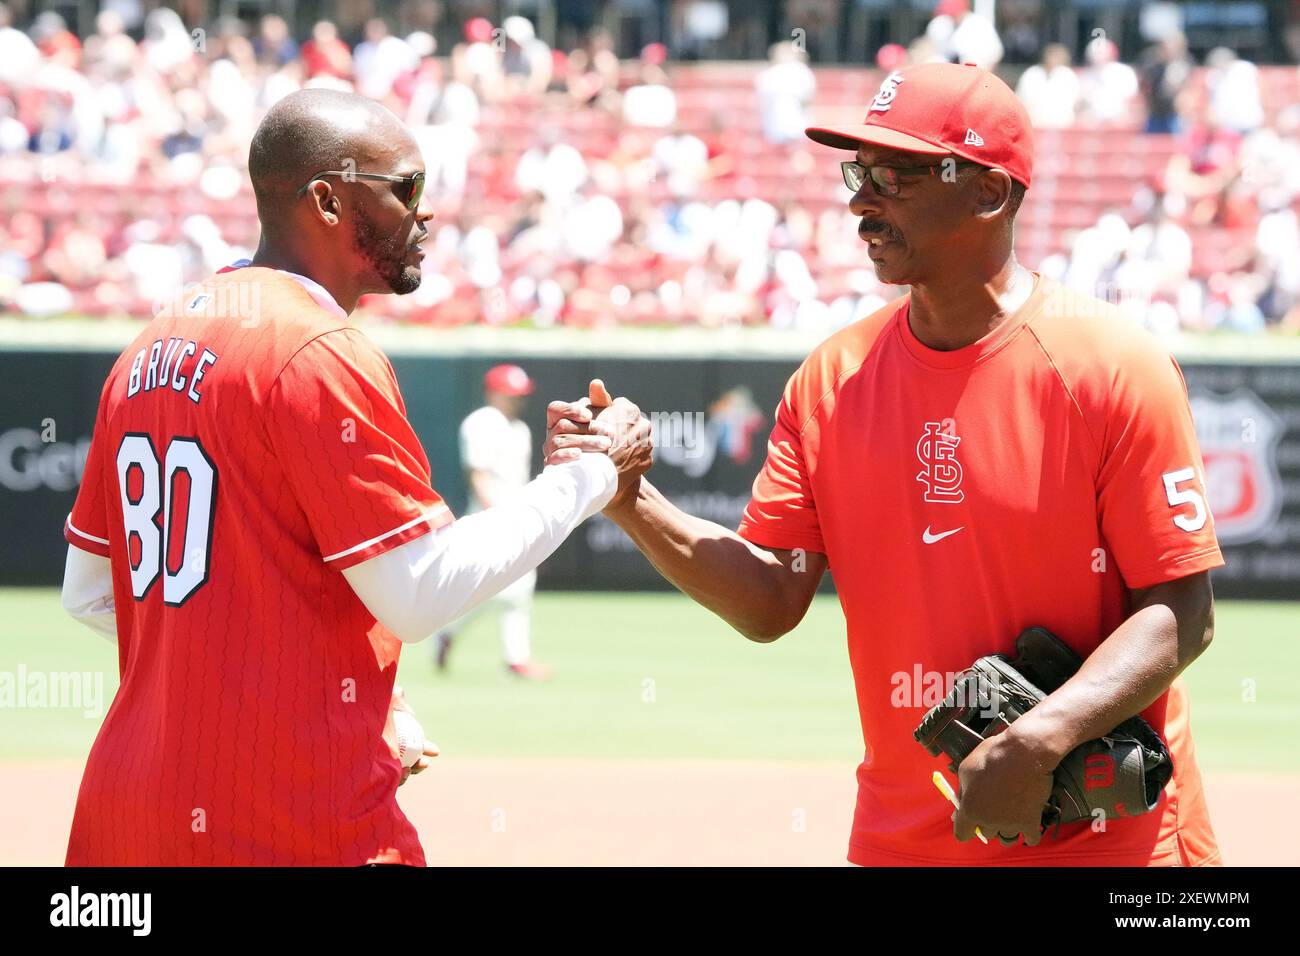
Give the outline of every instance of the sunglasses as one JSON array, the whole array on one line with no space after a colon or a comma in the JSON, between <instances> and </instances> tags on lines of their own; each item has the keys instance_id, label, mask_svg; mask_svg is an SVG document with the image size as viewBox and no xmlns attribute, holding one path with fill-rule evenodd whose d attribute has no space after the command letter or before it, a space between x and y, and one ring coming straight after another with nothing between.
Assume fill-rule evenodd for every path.
<instances>
[{"instance_id":1,"label":"sunglasses","mask_svg":"<svg viewBox=\"0 0 1300 956\"><path fill-rule=\"evenodd\" d=\"M854 161L846 161L841 163L843 178L847 187L855 193L861 190L869 177L876 195L894 197L899 194L903 177L926 174L933 176L939 170L949 166L977 166L982 164L961 160L951 163L946 160L941 164L910 167L899 167L879 165L868 166Z\"/></svg>"},{"instance_id":2,"label":"sunglasses","mask_svg":"<svg viewBox=\"0 0 1300 956\"><path fill-rule=\"evenodd\" d=\"M385 181L403 184L403 189L397 193L407 209L413 211L418 208L425 187L425 173L421 171L405 177L386 174L379 174L337 170L325 170L316 173L296 192L299 198L303 196L312 183L323 176L330 175L343 176L346 181L359 180L368 180Z\"/></svg>"}]
</instances>

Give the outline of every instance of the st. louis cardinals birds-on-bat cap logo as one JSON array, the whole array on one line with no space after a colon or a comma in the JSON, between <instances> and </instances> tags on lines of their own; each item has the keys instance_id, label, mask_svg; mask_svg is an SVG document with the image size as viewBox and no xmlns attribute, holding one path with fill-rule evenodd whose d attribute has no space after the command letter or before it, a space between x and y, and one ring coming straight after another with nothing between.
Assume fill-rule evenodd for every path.
<instances>
[{"instance_id":1,"label":"st. louis cardinals birds-on-bat cap logo","mask_svg":"<svg viewBox=\"0 0 1300 956\"><path fill-rule=\"evenodd\" d=\"M884 80L870 106L869 112L884 112L889 110L897 94L898 85L905 79L900 71L892 71Z\"/></svg>"}]
</instances>

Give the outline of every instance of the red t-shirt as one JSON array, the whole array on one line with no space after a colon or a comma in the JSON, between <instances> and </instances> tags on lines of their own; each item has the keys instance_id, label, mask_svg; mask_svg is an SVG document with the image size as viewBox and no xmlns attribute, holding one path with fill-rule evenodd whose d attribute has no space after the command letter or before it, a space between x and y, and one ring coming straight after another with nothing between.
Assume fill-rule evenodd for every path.
<instances>
[{"instance_id":1,"label":"red t-shirt","mask_svg":"<svg viewBox=\"0 0 1300 956\"><path fill-rule=\"evenodd\" d=\"M221 272L154 319L117 361L104 386L83 483L64 532L71 544L112 559L121 685L90 753L78 798L67 856L69 865L195 865L424 863L418 836L395 802L400 767L383 736L401 643L369 614L339 571L448 523L453 517L430 484L428 462L409 423L391 365L372 343L288 274L259 267Z\"/></svg>"},{"instance_id":2,"label":"red t-shirt","mask_svg":"<svg viewBox=\"0 0 1300 956\"><path fill-rule=\"evenodd\" d=\"M1204 496L1203 470L1181 372L1164 347L1106 305L1041 276L1025 305L981 341L946 353L924 347L910 330L906 297L833 336L815 350L790 380L739 534L761 546L826 553L844 611L866 750L848 859L859 864L1205 864L1219 861L1189 733L1187 692L1180 679L1143 714L1170 746L1175 771L1156 809L1145 815L1109 820L1103 833L1084 823L1065 826L1034 848L960 843L952 836L951 809L929 780L947 762L930 756L911 736L923 714L945 694L953 676L983 654L1013 652L1014 639L1026 626L1043 625L1085 657L1126 618L1126 588L1139 589L1223 565Z\"/></svg>"}]
</instances>

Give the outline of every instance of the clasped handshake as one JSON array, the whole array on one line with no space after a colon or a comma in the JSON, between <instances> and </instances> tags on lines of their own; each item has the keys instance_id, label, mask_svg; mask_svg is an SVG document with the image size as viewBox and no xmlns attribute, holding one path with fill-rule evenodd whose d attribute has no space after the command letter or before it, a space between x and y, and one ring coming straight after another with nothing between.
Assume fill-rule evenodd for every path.
<instances>
[{"instance_id":1,"label":"clasped handshake","mask_svg":"<svg viewBox=\"0 0 1300 956\"><path fill-rule=\"evenodd\" d=\"M653 464L652 432L651 423L643 417L638 406L625 398L612 398L601 380L595 379L590 383L588 396L574 402L554 401L547 406L547 436L543 447L544 465L551 465L576 460L584 453L608 454L618 472L618 489L604 511L617 510L635 501L641 477Z\"/></svg>"}]
</instances>

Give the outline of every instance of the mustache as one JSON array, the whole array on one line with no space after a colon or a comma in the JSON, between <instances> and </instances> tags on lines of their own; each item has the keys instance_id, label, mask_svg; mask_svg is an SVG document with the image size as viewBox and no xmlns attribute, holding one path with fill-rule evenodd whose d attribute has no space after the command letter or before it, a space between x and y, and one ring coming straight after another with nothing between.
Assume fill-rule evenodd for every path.
<instances>
[{"instance_id":1,"label":"mustache","mask_svg":"<svg viewBox=\"0 0 1300 956\"><path fill-rule=\"evenodd\" d=\"M858 233L861 238L879 234L884 239L896 241L902 241L902 236L893 226L880 220L864 219L859 223Z\"/></svg>"}]
</instances>

